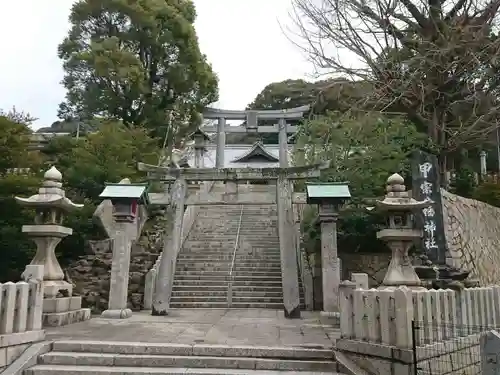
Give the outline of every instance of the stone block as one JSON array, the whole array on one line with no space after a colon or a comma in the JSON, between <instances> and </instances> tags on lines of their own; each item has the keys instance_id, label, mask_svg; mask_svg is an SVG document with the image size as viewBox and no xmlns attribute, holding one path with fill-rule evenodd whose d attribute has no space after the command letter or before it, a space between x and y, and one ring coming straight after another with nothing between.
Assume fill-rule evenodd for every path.
<instances>
[{"instance_id":1,"label":"stone block","mask_svg":"<svg viewBox=\"0 0 500 375\"><path fill-rule=\"evenodd\" d=\"M4 348L0 348L0 368L7 366L7 349L6 347Z\"/></svg>"},{"instance_id":2,"label":"stone block","mask_svg":"<svg viewBox=\"0 0 500 375\"><path fill-rule=\"evenodd\" d=\"M83 308L81 309L65 312L43 313L43 327L55 327L67 325L84 321L91 319L91 313L90 309Z\"/></svg>"},{"instance_id":3,"label":"stone block","mask_svg":"<svg viewBox=\"0 0 500 375\"><path fill-rule=\"evenodd\" d=\"M82 303L82 297L80 296L75 296L70 298L70 302L69 311L73 311L81 309Z\"/></svg>"},{"instance_id":4,"label":"stone block","mask_svg":"<svg viewBox=\"0 0 500 375\"><path fill-rule=\"evenodd\" d=\"M79 310L81 307L81 297L64 297L60 298L45 298L43 301L43 313L57 313L71 311Z\"/></svg>"},{"instance_id":5,"label":"stone block","mask_svg":"<svg viewBox=\"0 0 500 375\"><path fill-rule=\"evenodd\" d=\"M45 331L41 330L37 330L33 331L25 331L27 332L8 334L0 335L0 348L28 343L36 342L44 340L45 336Z\"/></svg>"},{"instance_id":6,"label":"stone block","mask_svg":"<svg viewBox=\"0 0 500 375\"><path fill-rule=\"evenodd\" d=\"M20 357L23 352L31 345L29 344L22 344L20 345L12 346L5 348L6 350L6 361L7 365L9 365L13 363L16 359Z\"/></svg>"}]
</instances>

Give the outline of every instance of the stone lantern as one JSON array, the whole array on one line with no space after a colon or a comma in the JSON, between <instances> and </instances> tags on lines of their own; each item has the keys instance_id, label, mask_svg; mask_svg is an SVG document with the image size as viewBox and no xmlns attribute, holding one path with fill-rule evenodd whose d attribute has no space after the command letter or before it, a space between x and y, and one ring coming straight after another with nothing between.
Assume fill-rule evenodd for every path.
<instances>
[{"instance_id":1,"label":"stone lantern","mask_svg":"<svg viewBox=\"0 0 500 375\"><path fill-rule=\"evenodd\" d=\"M418 201L410 197L405 187L403 177L396 173L390 176L387 181L387 193L384 200L377 200L376 204L379 211L383 211L387 213L387 224L388 228L382 230L377 233L377 237L387 243L392 252L392 257L385 277L383 283L383 287L396 287L400 286L417 287L421 287L421 281L416 273L409 256L408 252L412 245L420 241L422 237L422 231L414 228L414 214L418 211L434 203L430 200Z\"/></svg>"},{"instance_id":2,"label":"stone lantern","mask_svg":"<svg viewBox=\"0 0 500 375\"><path fill-rule=\"evenodd\" d=\"M204 156L206 149L206 144L210 139L207 133L198 128L193 134L194 141L195 159L195 168L204 168Z\"/></svg>"},{"instance_id":3,"label":"stone lantern","mask_svg":"<svg viewBox=\"0 0 500 375\"><path fill-rule=\"evenodd\" d=\"M74 203L65 196L65 192L62 188L62 175L53 165L44 175L44 180L37 194L28 198L14 197L20 205L35 209L36 214L34 225L24 225L22 229L36 244L37 248L36 253L30 265L40 265L44 266L43 285L44 300L43 307L43 320L45 325L57 326L85 320L90 318L90 309L81 309L81 297L72 297L73 285L64 280L64 274L55 254L56 247L63 238L72 234L72 229L62 225L65 213L82 208L84 205Z\"/></svg>"},{"instance_id":4,"label":"stone lantern","mask_svg":"<svg viewBox=\"0 0 500 375\"><path fill-rule=\"evenodd\" d=\"M127 307L129 273L131 250L132 243L138 238L143 224L146 218L146 213L145 208L148 203L147 184L131 184L129 179L125 179L117 184L107 184L100 197L106 200L110 200L112 205L112 219L108 222L104 222L103 217L100 217L106 230L112 241L112 258L110 288L108 305L108 309L102 313L102 317L114 319L123 319L128 318L132 315L132 311Z\"/></svg>"},{"instance_id":5,"label":"stone lantern","mask_svg":"<svg viewBox=\"0 0 500 375\"><path fill-rule=\"evenodd\" d=\"M308 204L317 204L319 207L319 220L321 227L321 260L323 303L323 310L322 314L325 316L335 315L339 310L338 305L339 301L338 297L340 281L340 261L337 254L337 221L339 209L351 196L347 183L314 183L306 186Z\"/></svg>"}]
</instances>

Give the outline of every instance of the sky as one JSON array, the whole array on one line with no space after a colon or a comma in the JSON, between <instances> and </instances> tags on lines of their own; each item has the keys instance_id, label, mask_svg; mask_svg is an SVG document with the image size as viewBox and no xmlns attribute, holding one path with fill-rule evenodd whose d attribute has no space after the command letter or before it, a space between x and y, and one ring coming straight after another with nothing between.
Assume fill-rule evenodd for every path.
<instances>
[{"instance_id":1,"label":"sky","mask_svg":"<svg viewBox=\"0 0 500 375\"><path fill-rule=\"evenodd\" d=\"M198 15L195 25L199 40L200 48L206 55L219 77L220 100L215 106L227 109L244 109L267 84L291 78L309 78L314 70L300 49L286 38L293 26L289 13L291 9L291 0L194 0ZM58 104L64 99L65 91L60 83L63 77L62 63L57 56L57 47L69 29L68 17L73 0L23 0L9 1L5 0L0 3L0 104L1 109L8 110L14 106L38 118L33 128L48 126L57 119Z\"/></svg>"}]
</instances>

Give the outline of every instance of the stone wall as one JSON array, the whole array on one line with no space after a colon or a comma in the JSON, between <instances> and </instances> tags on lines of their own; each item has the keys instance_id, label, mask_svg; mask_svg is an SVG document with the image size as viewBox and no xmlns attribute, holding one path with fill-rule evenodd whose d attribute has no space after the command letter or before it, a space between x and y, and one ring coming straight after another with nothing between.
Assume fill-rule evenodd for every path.
<instances>
[{"instance_id":1,"label":"stone wall","mask_svg":"<svg viewBox=\"0 0 500 375\"><path fill-rule=\"evenodd\" d=\"M471 277L479 279L481 285L500 284L500 209L479 201L461 197L442 190L442 196L445 232L448 245L447 263L455 267L471 271Z\"/></svg>"},{"instance_id":2,"label":"stone wall","mask_svg":"<svg viewBox=\"0 0 500 375\"><path fill-rule=\"evenodd\" d=\"M351 273L364 273L368 274L369 280L369 287L378 287L382 282L389 264L391 256L389 250L385 253L372 253L372 254L340 252L339 256L341 260L341 280L351 280Z\"/></svg>"},{"instance_id":3,"label":"stone wall","mask_svg":"<svg viewBox=\"0 0 500 375\"><path fill-rule=\"evenodd\" d=\"M80 258L67 268L67 277L74 285L74 292L82 297L82 306L92 308L92 313L99 313L107 308L109 293L110 274L112 258L111 240L91 241L88 248L89 254ZM142 310L145 275L153 265L162 250L165 227L165 219L162 214L151 219L146 223L139 241L132 245L128 296L129 308L136 310Z\"/></svg>"}]
</instances>

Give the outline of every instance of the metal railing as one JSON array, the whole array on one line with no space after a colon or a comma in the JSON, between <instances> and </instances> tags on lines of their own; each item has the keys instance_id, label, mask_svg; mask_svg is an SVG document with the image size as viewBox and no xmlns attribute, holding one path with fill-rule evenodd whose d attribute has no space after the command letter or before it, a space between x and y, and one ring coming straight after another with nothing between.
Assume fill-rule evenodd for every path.
<instances>
[{"instance_id":1,"label":"metal railing","mask_svg":"<svg viewBox=\"0 0 500 375\"><path fill-rule=\"evenodd\" d=\"M235 243L233 251L231 265L229 275L229 282L227 292L227 302L229 309L232 305L232 291L234 279L233 273L236 256L236 254L239 244L240 233L243 213L244 205L241 205L241 206L238 225Z\"/></svg>"}]
</instances>

